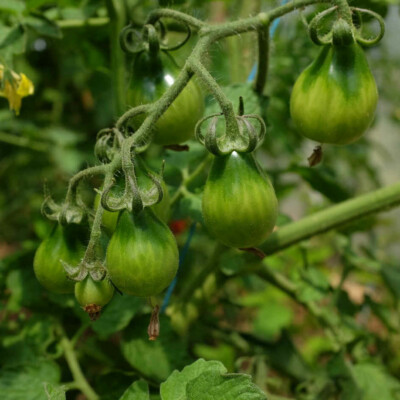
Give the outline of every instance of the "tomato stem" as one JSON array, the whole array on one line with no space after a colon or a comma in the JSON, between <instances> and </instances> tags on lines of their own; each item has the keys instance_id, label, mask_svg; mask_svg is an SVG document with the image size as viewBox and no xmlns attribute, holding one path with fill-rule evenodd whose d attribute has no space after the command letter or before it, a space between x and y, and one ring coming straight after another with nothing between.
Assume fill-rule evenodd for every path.
<instances>
[{"instance_id":1,"label":"tomato stem","mask_svg":"<svg viewBox=\"0 0 400 400\"><path fill-rule=\"evenodd\" d=\"M64 330L61 326L58 326L58 330L61 335L60 344L64 352L64 355L74 380L75 387L81 390L88 400L97 400L100 398L90 385L83 373L78 360L72 343L67 336Z\"/></svg>"},{"instance_id":2,"label":"tomato stem","mask_svg":"<svg viewBox=\"0 0 400 400\"><path fill-rule=\"evenodd\" d=\"M260 248L268 255L275 253L285 248L316 235L320 234L339 227L350 222L357 220L374 213L385 211L400 204L400 182L396 184L382 188L346 201L305 217L300 220L283 226L273 233Z\"/></svg>"}]
</instances>

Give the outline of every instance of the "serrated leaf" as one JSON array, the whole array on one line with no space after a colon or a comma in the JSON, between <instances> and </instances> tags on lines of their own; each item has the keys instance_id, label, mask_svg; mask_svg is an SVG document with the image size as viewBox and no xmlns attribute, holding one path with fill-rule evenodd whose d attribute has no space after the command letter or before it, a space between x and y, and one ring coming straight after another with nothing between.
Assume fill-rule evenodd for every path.
<instances>
[{"instance_id":1,"label":"serrated leaf","mask_svg":"<svg viewBox=\"0 0 400 400\"><path fill-rule=\"evenodd\" d=\"M113 301L108 305L102 313L102 316L93 324L92 329L102 338L106 338L112 334L125 328L140 308L143 303L141 299L135 297L123 295L123 296L118 295L114 297Z\"/></svg>"},{"instance_id":2,"label":"serrated leaf","mask_svg":"<svg viewBox=\"0 0 400 400\"><path fill-rule=\"evenodd\" d=\"M58 39L62 38L62 34L61 30L58 25L54 22L48 19L42 15L31 15L24 18L24 23L29 27L34 30L37 34L49 37Z\"/></svg>"},{"instance_id":3,"label":"serrated leaf","mask_svg":"<svg viewBox=\"0 0 400 400\"><path fill-rule=\"evenodd\" d=\"M47 400L65 400L66 398L66 391L64 386L57 386L50 383L45 383L44 386L44 390L46 394L47 398Z\"/></svg>"},{"instance_id":4,"label":"serrated leaf","mask_svg":"<svg viewBox=\"0 0 400 400\"><path fill-rule=\"evenodd\" d=\"M353 366L352 370L355 381L361 389L363 393L362 400L398 400L400 393L400 382L385 372L382 366L369 363L364 363Z\"/></svg>"},{"instance_id":5,"label":"serrated leaf","mask_svg":"<svg viewBox=\"0 0 400 400\"><path fill-rule=\"evenodd\" d=\"M144 315L133 319L128 329L124 333L121 345L122 353L128 362L145 376L157 381L163 381L171 374L173 370L181 368L186 364L189 358L187 352L186 343L173 332L168 318L162 315L160 317L160 327L161 325L160 335L156 341L149 341L147 331L150 315Z\"/></svg>"},{"instance_id":6,"label":"serrated leaf","mask_svg":"<svg viewBox=\"0 0 400 400\"><path fill-rule=\"evenodd\" d=\"M128 388L123 394L120 399L121 400L149 400L149 388L147 382L143 381L144 380L140 380L135 382L130 386Z\"/></svg>"},{"instance_id":7,"label":"serrated leaf","mask_svg":"<svg viewBox=\"0 0 400 400\"><path fill-rule=\"evenodd\" d=\"M221 362L217 361L205 361L204 359L200 359L188 366L187 366L180 372L176 370L170 375L166 382L162 383L160 387L161 400L189 400L186 394L186 387L188 383L199 376L204 372L213 372L217 374L223 374L227 372L227 370Z\"/></svg>"},{"instance_id":8,"label":"serrated leaf","mask_svg":"<svg viewBox=\"0 0 400 400\"><path fill-rule=\"evenodd\" d=\"M58 383L60 379L60 373L59 366L53 362L42 361L38 364L34 364L16 368L9 369L9 368L2 369L0 372L0 391L2 400L45 400L44 383Z\"/></svg>"},{"instance_id":9,"label":"serrated leaf","mask_svg":"<svg viewBox=\"0 0 400 400\"><path fill-rule=\"evenodd\" d=\"M187 386L186 393L187 399L206 400L266 400L267 398L265 394L251 381L251 376L242 374L227 374L223 375L217 374L213 371L208 371L202 373L202 374L188 383Z\"/></svg>"}]
</instances>

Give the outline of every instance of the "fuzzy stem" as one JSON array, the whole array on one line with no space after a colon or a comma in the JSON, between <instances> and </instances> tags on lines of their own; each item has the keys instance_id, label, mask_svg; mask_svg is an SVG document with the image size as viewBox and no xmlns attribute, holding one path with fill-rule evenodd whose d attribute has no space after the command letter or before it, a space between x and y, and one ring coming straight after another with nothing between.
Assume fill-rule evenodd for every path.
<instances>
[{"instance_id":1,"label":"fuzzy stem","mask_svg":"<svg viewBox=\"0 0 400 400\"><path fill-rule=\"evenodd\" d=\"M74 203L74 197L76 193L76 189L80 181L90 176L105 174L108 167L107 165L97 165L99 166L90 167L84 170L80 171L76 174L70 179L66 197L66 203Z\"/></svg>"},{"instance_id":2,"label":"fuzzy stem","mask_svg":"<svg viewBox=\"0 0 400 400\"><path fill-rule=\"evenodd\" d=\"M111 66L114 95L114 109L115 115L121 115L125 110L125 56L119 45L119 36L121 31L125 25L126 19L125 1L121 0L106 0L106 4L110 18L110 33L111 55Z\"/></svg>"},{"instance_id":3,"label":"fuzzy stem","mask_svg":"<svg viewBox=\"0 0 400 400\"><path fill-rule=\"evenodd\" d=\"M344 19L351 27L352 25L352 13L349 5L347 1L348 0L332 0L333 5L336 5L338 8L338 13L339 17Z\"/></svg>"},{"instance_id":4,"label":"fuzzy stem","mask_svg":"<svg viewBox=\"0 0 400 400\"><path fill-rule=\"evenodd\" d=\"M400 182L396 184L379 189L367 194L346 201L305 217L298 221L287 224L280 228L269 237L265 243L259 248L267 254L272 254L301 241L336 228L353 221L378 212L385 211L400 204Z\"/></svg>"},{"instance_id":5,"label":"fuzzy stem","mask_svg":"<svg viewBox=\"0 0 400 400\"><path fill-rule=\"evenodd\" d=\"M90 239L83 258L81 265L87 264L96 259L96 253L97 245L101 238L101 230L102 220L104 209L101 204L101 202L99 202L95 215L90 234ZM120 156L116 155L112 162L108 166L104 181L104 187L108 187L113 179L114 172L119 166L121 162Z\"/></svg>"},{"instance_id":6,"label":"fuzzy stem","mask_svg":"<svg viewBox=\"0 0 400 400\"><path fill-rule=\"evenodd\" d=\"M60 344L63 349L65 358L74 380L75 387L81 390L88 400L98 400L99 397L92 387L91 387L83 373L78 360L72 344L66 335L62 327L58 327L61 334Z\"/></svg>"},{"instance_id":7,"label":"fuzzy stem","mask_svg":"<svg viewBox=\"0 0 400 400\"><path fill-rule=\"evenodd\" d=\"M206 25L206 23L193 17L181 12L175 10L169 9L158 9L151 12L148 16L146 24L153 24L162 18L172 18L176 20L187 24L193 28L199 29Z\"/></svg>"},{"instance_id":8,"label":"fuzzy stem","mask_svg":"<svg viewBox=\"0 0 400 400\"><path fill-rule=\"evenodd\" d=\"M226 133L234 137L239 137L239 130L236 119L235 111L232 103L227 97L222 90L215 80L205 67L199 62L190 62L190 68L198 77L204 84L217 100L225 117L226 121Z\"/></svg>"},{"instance_id":9,"label":"fuzzy stem","mask_svg":"<svg viewBox=\"0 0 400 400\"><path fill-rule=\"evenodd\" d=\"M269 43L270 39L269 28L268 24L264 29L260 29L257 33L258 41L258 63L257 72L254 89L259 95L262 95L267 78L269 63Z\"/></svg>"}]
</instances>

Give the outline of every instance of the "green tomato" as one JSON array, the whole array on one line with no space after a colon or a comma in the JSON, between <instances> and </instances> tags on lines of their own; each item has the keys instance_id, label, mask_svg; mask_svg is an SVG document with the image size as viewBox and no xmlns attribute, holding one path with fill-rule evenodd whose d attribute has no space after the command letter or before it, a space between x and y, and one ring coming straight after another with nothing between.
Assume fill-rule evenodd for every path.
<instances>
[{"instance_id":1,"label":"green tomato","mask_svg":"<svg viewBox=\"0 0 400 400\"><path fill-rule=\"evenodd\" d=\"M242 248L254 247L265 241L274 228L277 217L277 201L274 190L266 175L261 171L252 154L246 153L238 153L234 151L228 155L214 158L210 172L204 190L202 202L202 208L205 225L211 235L229 247Z\"/></svg>"},{"instance_id":2,"label":"green tomato","mask_svg":"<svg viewBox=\"0 0 400 400\"><path fill-rule=\"evenodd\" d=\"M114 292L114 288L107 278L100 281L94 281L89 275L85 279L75 284L75 296L78 302L83 308L87 308L89 306L96 306L101 308L105 305L112 299Z\"/></svg>"},{"instance_id":3,"label":"green tomato","mask_svg":"<svg viewBox=\"0 0 400 400\"><path fill-rule=\"evenodd\" d=\"M127 104L131 107L154 102L159 99L174 82L180 71L178 67L170 55L164 51L160 51L156 57L147 52L138 53L134 61L132 75L126 94ZM204 101L201 89L192 78L187 85L157 122L155 126L154 142L161 145L168 145L182 143L193 137L196 123L202 117L204 110ZM144 119L143 114L132 120L131 123L134 129L138 129Z\"/></svg>"},{"instance_id":4,"label":"green tomato","mask_svg":"<svg viewBox=\"0 0 400 400\"><path fill-rule=\"evenodd\" d=\"M127 294L144 297L158 294L170 284L176 274L178 266L178 250L175 238L167 226L159 220L150 208L146 208L136 217L125 211L121 215L118 221L117 227L110 241L107 251L106 262L108 271L111 279L118 289Z\"/></svg>"},{"instance_id":5,"label":"green tomato","mask_svg":"<svg viewBox=\"0 0 400 400\"><path fill-rule=\"evenodd\" d=\"M82 231L81 227L74 225L70 225L64 226L57 224L52 231L49 237L44 240L40 245L35 254L33 265L35 274L39 282L48 290L57 293L73 293L74 289L74 282L67 278L66 272L61 262L61 260L71 265L76 266L80 261L84 255L85 247L82 240Z\"/></svg>"},{"instance_id":6,"label":"green tomato","mask_svg":"<svg viewBox=\"0 0 400 400\"><path fill-rule=\"evenodd\" d=\"M295 84L292 92L290 104L291 115L299 131L306 137L321 143L328 143L341 145L351 143L359 139L372 122L378 99L376 84L362 49L356 42L348 46L338 46L332 45L324 46L316 60L300 75Z\"/></svg>"}]
</instances>

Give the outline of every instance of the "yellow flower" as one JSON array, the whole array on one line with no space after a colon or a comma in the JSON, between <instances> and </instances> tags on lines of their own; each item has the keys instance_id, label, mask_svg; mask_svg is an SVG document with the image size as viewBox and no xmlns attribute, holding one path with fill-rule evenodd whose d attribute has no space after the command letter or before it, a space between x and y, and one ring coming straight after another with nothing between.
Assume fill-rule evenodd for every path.
<instances>
[{"instance_id":1,"label":"yellow flower","mask_svg":"<svg viewBox=\"0 0 400 400\"><path fill-rule=\"evenodd\" d=\"M16 115L18 115L21 107L21 102L22 98L34 94L34 86L32 82L23 73L19 74L13 71L9 71L10 73L6 74L4 71L4 66L0 64L0 82L1 80L0 96L7 98L9 103L10 109L15 111Z\"/></svg>"}]
</instances>

